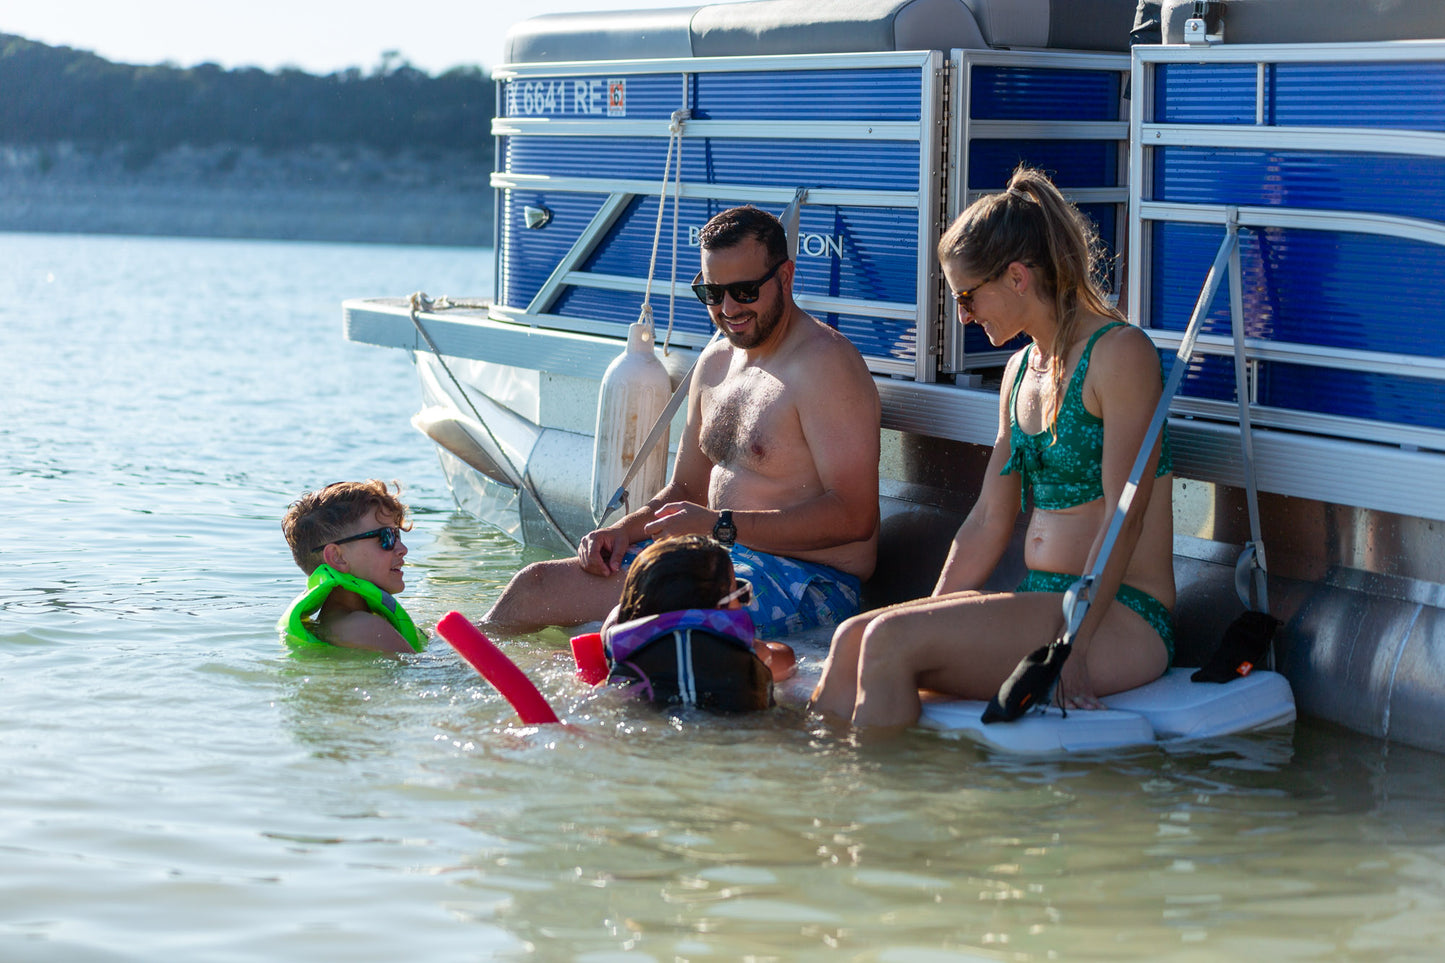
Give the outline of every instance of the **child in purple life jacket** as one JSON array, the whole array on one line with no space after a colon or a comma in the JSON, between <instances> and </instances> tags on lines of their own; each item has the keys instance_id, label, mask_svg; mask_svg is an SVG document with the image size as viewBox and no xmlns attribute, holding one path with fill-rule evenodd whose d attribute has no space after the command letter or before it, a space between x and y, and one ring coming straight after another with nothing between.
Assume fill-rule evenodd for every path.
<instances>
[{"instance_id":1,"label":"child in purple life jacket","mask_svg":"<svg viewBox=\"0 0 1445 963\"><path fill-rule=\"evenodd\" d=\"M794 652L784 643L756 641L746 606L751 599L751 585L736 579L728 551L712 539L696 534L658 540L645 548L629 568L619 604L603 627L612 679L632 682L643 697L658 703L678 702L726 711L743 711L772 705L772 682L788 678L795 670Z\"/></svg>"}]
</instances>

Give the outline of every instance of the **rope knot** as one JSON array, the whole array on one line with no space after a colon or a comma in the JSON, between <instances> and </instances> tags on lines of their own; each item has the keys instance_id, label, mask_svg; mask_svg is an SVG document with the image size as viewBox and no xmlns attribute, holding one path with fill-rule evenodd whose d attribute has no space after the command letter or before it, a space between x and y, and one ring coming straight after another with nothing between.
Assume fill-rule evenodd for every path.
<instances>
[{"instance_id":1,"label":"rope knot","mask_svg":"<svg viewBox=\"0 0 1445 963\"><path fill-rule=\"evenodd\" d=\"M691 111L687 108L680 108L672 112L669 124L669 132L674 136L680 136L684 130L685 122L691 118Z\"/></svg>"}]
</instances>

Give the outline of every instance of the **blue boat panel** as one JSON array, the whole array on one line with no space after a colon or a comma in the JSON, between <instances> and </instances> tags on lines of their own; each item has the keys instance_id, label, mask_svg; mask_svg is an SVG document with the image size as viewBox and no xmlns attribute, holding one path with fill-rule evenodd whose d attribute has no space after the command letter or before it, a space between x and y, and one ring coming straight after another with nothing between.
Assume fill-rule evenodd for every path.
<instances>
[{"instance_id":1,"label":"blue boat panel","mask_svg":"<svg viewBox=\"0 0 1445 963\"><path fill-rule=\"evenodd\" d=\"M1107 204L1078 204L1078 208L1093 224L1097 234L1101 249L1097 265L1098 271L1096 282L1108 293L1113 293L1113 283L1115 260L1118 250L1119 216L1123 205Z\"/></svg>"},{"instance_id":2,"label":"blue boat panel","mask_svg":"<svg viewBox=\"0 0 1445 963\"><path fill-rule=\"evenodd\" d=\"M819 318L840 331L854 343L865 357L884 358L913 364L917 351L916 333L913 324L844 314L830 314Z\"/></svg>"},{"instance_id":3,"label":"blue boat panel","mask_svg":"<svg viewBox=\"0 0 1445 963\"><path fill-rule=\"evenodd\" d=\"M625 335L626 326L638 320L643 299L642 293L611 291L581 287L568 287L554 306L552 314L592 321L616 323L618 337ZM710 336L713 326L704 306L694 298L691 291L680 284L677 296L673 305L674 331ZM669 311L667 283L654 284L651 302L659 343L666 328Z\"/></svg>"},{"instance_id":4,"label":"blue boat panel","mask_svg":"<svg viewBox=\"0 0 1445 963\"><path fill-rule=\"evenodd\" d=\"M1255 230L1241 230L1240 254L1246 336L1254 338L1343 349L1445 358L1445 335L1439 291L1445 279L1445 248L1412 240L1354 233L1275 229ZM1152 228L1150 314L1146 327L1183 331L1224 233L1221 227L1157 222ZM1227 292L1221 287L1205 320L1204 331L1225 335L1230 331ZM1410 283L1391 283L1391 278L1410 279Z\"/></svg>"},{"instance_id":5,"label":"blue boat panel","mask_svg":"<svg viewBox=\"0 0 1445 963\"><path fill-rule=\"evenodd\" d=\"M794 282L796 293L848 299L889 302L912 307L915 301L918 231L916 211L900 209L805 206L800 217L798 267ZM645 197L635 200L582 268L591 272L645 278L657 223L657 197ZM684 200L679 210L678 279L689 284L699 267L698 231L714 215L732 204L719 201ZM663 237L658 245L655 278L666 279L671 274L672 240L672 217L670 204L663 218ZM782 205L759 205L779 215Z\"/></svg>"},{"instance_id":6,"label":"blue boat panel","mask_svg":"<svg viewBox=\"0 0 1445 963\"><path fill-rule=\"evenodd\" d=\"M1153 149L1153 200L1184 203L1252 205L1363 212L1445 220L1445 158L1342 152L1224 149L1200 147L1170 147Z\"/></svg>"},{"instance_id":7,"label":"blue boat panel","mask_svg":"<svg viewBox=\"0 0 1445 963\"><path fill-rule=\"evenodd\" d=\"M1256 65L1250 63L1176 64L1157 64L1155 73L1154 121L1160 123L1183 124L1251 124L1255 123L1257 75Z\"/></svg>"},{"instance_id":8,"label":"blue boat panel","mask_svg":"<svg viewBox=\"0 0 1445 963\"><path fill-rule=\"evenodd\" d=\"M1196 356L1188 364L1187 372L1177 392L1178 396L1216 401L1231 404L1235 403L1235 379L1232 359L1215 356ZM1177 360L1177 354L1172 351L1160 351L1162 374L1167 380Z\"/></svg>"},{"instance_id":9,"label":"blue boat panel","mask_svg":"<svg viewBox=\"0 0 1445 963\"><path fill-rule=\"evenodd\" d=\"M913 324L847 314L830 313L818 315L820 320L842 331L858 348L865 357L884 358L912 363L916 352L916 339ZM620 337L627 326L638 318L642 302L641 294L572 287L560 298L553 312L560 315L616 324ZM683 288L674 305L673 330L710 337L714 329L707 310ZM652 303L658 338L662 339L668 316L666 284L654 288Z\"/></svg>"},{"instance_id":10,"label":"blue boat panel","mask_svg":"<svg viewBox=\"0 0 1445 963\"><path fill-rule=\"evenodd\" d=\"M1326 63L1294 63L1269 65L1268 123L1292 126L1336 126L1445 131L1445 64L1438 61L1406 62Z\"/></svg>"},{"instance_id":11,"label":"blue boat panel","mask_svg":"<svg viewBox=\"0 0 1445 963\"><path fill-rule=\"evenodd\" d=\"M1445 383L1394 375L1274 363L1262 365L1260 377L1260 403L1267 405L1302 409L1327 414L1435 429L1445 429Z\"/></svg>"},{"instance_id":12,"label":"blue boat panel","mask_svg":"<svg viewBox=\"0 0 1445 963\"><path fill-rule=\"evenodd\" d=\"M922 118L923 72L918 68L843 68L824 70L708 73L696 75L697 95L693 116L699 120L774 120L803 122L856 120L917 122Z\"/></svg>"},{"instance_id":13,"label":"blue boat panel","mask_svg":"<svg viewBox=\"0 0 1445 963\"><path fill-rule=\"evenodd\" d=\"M520 308L528 304L595 215L605 198L601 195L553 192L505 191L502 198L501 274L498 280L499 303ZM524 208L528 206L545 208L553 212L552 220L542 230L530 230L525 227Z\"/></svg>"},{"instance_id":14,"label":"blue boat panel","mask_svg":"<svg viewBox=\"0 0 1445 963\"><path fill-rule=\"evenodd\" d=\"M1431 429L1445 429L1445 383L1402 376L1274 362L1262 362L1257 373L1258 406ZM1178 393L1183 396L1211 400L1231 405L1236 404L1233 362L1231 358L1213 356L1194 359ZM1172 352L1163 358L1166 370L1174 363Z\"/></svg>"},{"instance_id":15,"label":"blue boat panel","mask_svg":"<svg viewBox=\"0 0 1445 963\"><path fill-rule=\"evenodd\" d=\"M709 138L701 142L685 141L681 162L683 179L695 183L769 184L781 186L838 189L912 191L918 190L919 144L912 142L795 141ZM599 137L534 137L516 136L507 138L504 170L513 174L640 179L656 178L660 185L665 168L667 145L666 139Z\"/></svg>"},{"instance_id":16,"label":"blue boat panel","mask_svg":"<svg viewBox=\"0 0 1445 963\"><path fill-rule=\"evenodd\" d=\"M684 106L691 106L691 91L686 97L682 74L620 74L614 77L586 76L527 79L520 78L504 82L499 115L510 117L551 117L561 119L595 119L601 127L614 119L670 119L673 111Z\"/></svg>"},{"instance_id":17,"label":"blue boat panel","mask_svg":"<svg viewBox=\"0 0 1445 963\"><path fill-rule=\"evenodd\" d=\"M1121 177L1118 142L1105 140L1076 140L974 139L969 144L968 189L973 190L1002 190L1013 170L1022 163L1045 170L1062 190L1119 186Z\"/></svg>"},{"instance_id":18,"label":"blue boat panel","mask_svg":"<svg viewBox=\"0 0 1445 963\"><path fill-rule=\"evenodd\" d=\"M800 220L800 250L795 288L799 295L809 294L848 299L889 302L912 307L916 299L919 238L917 214L914 210L879 208L804 207ZM816 256L826 247L826 256Z\"/></svg>"},{"instance_id":19,"label":"blue boat panel","mask_svg":"<svg viewBox=\"0 0 1445 963\"><path fill-rule=\"evenodd\" d=\"M1121 73L1113 70L1085 70L1030 67L976 66L971 70L969 116L981 120L1038 120L1115 121L1121 118Z\"/></svg>"},{"instance_id":20,"label":"blue boat panel","mask_svg":"<svg viewBox=\"0 0 1445 963\"><path fill-rule=\"evenodd\" d=\"M1272 229L1241 232L1240 254L1246 337L1280 342L1445 359L1445 325L1441 325L1437 284L1390 284L1389 278L1445 278L1445 248L1403 239L1347 233ZM1445 388L1437 381L1266 361L1259 366L1259 402L1280 408L1429 427L1445 427ZM1164 223L1151 226L1150 314L1145 327L1183 331L1223 235L1222 227ZM1182 391L1187 395L1233 401L1232 359L1210 358L1194 365ZM1202 330L1228 337L1230 326L1227 289L1220 289L1210 307Z\"/></svg>"},{"instance_id":21,"label":"blue boat panel","mask_svg":"<svg viewBox=\"0 0 1445 963\"><path fill-rule=\"evenodd\" d=\"M699 74L659 73L513 79L503 84L503 115L510 117L548 117L597 120L600 127L616 119L669 119L674 111L685 106L697 120L780 120L804 122L856 120L918 122L922 117L923 73L919 68L839 68L793 71L703 73Z\"/></svg>"},{"instance_id":22,"label":"blue boat panel","mask_svg":"<svg viewBox=\"0 0 1445 963\"><path fill-rule=\"evenodd\" d=\"M800 222L800 252L793 290L798 297L816 296L888 302L913 310L916 275L917 224L914 212L871 208L805 207ZM526 306L603 201L599 195L511 191L505 201L505 231L502 249L501 303L513 307ZM578 269L591 273L646 279L656 225L657 197L636 198ZM680 208L676 299L673 305L675 330L710 334L711 321L688 287L699 266L696 231L728 204L688 200ZM832 314L821 319L843 330L866 356L912 361L916 341L914 321ZM552 314L619 325L619 331L638 318L642 294L567 286L549 310ZM651 300L659 326L666 322L672 265L671 213L664 215L664 235L658 245ZM542 230L527 230L522 223L523 206L548 206L555 218Z\"/></svg>"},{"instance_id":23,"label":"blue boat panel","mask_svg":"<svg viewBox=\"0 0 1445 963\"><path fill-rule=\"evenodd\" d=\"M1029 342L1027 335L1019 335L1004 345L996 348L989 342L982 328L975 324L968 324L964 330L964 349L965 355L974 355L986 352L1005 351L1012 352L1021 348Z\"/></svg>"},{"instance_id":24,"label":"blue boat panel","mask_svg":"<svg viewBox=\"0 0 1445 963\"><path fill-rule=\"evenodd\" d=\"M645 279L653 251L659 200L656 196L636 197L582 266L585 271ZM677 246L679 290L692 300L693 296L688 286L698 270L697 232L711 216L727 205L685 198L677 210L678 233ZM660 290L664 291L672 272L672 238L673 206L670 198L663 216L662 233L658 239L654 275L654 296Z\"/></svg>"}]
</instances>

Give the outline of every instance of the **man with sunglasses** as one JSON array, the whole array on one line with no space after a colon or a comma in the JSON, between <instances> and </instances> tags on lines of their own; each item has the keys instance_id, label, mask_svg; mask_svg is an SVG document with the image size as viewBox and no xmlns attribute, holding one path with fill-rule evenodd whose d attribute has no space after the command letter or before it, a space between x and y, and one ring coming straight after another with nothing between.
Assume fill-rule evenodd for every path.
<instances>
[{"instance_id":1,"label":"man with sunglasses","mask_svg":"<svg viewBox=\"0 0 1445 963\"><path fill-rule=\"evenodd\" d=\"M843 335L809 315L792 300L796 263L788 257L786 234L777 217L747 205L714 216L700 232L701 269L692 286L724 337L703 350L690 387L685 425L669 483L639 510L582 538L576 558L530 564L515 576L485 619L500 630L529 631L544 625L570 625L602 619L617 602L627 565L647 540L681 534L711 535L729 547L737 575L753 584L754 598L749 606L761 637L772 638L839 621L857 612L860 581L872 574L876 559L879 520L878 479L880 404L876 387L858 350Z\"/></svg>"}]
</instances>

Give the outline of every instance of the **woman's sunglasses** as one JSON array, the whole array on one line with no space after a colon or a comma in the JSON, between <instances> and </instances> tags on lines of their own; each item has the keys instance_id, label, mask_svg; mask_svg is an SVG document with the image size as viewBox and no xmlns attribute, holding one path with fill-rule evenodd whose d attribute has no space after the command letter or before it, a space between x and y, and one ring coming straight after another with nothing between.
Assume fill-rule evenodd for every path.
<instances>
[{"instance_id":1,"label":"woman's sunglasses","mask_svg":"<svg viewBox=\"0 0 1445 963\"><path fill-rule=\"evenodd\" d=\"M1004 269L1001 269L967 290L951 293L955 301L967 314L973 314L974 298L977 292L986 285L1001 277Z\"/></svg>"},{"instance_id":2,"label":"woman's sunglasses","mask_svg":"<svg viewBox=\"0 0 1445 963\"><path fill-rule=\"evenodd\" d=\"M341 544L373 538L377 538L383 551L391 551L400 539L401 531L398 527L384 527L334 540L325 544ZM320 551L323 546L314 551Z\"/></svg>"},{"instance_id":3,"label":"woman's sunglasses","mask_svg":"<svg viewBox=\"0 0 1445 963\"><path fill-rule=\"evenodd\" d=\"M735 601L744 607L751 603L753 590L750 581L739 578L735 581L735 587L733 591L719 600L716 607L723 608Z\"/></svg>"},{"instance_id":4,"label":"woman's sunglasses","mask_svg":"<svg viewBox=\"0 0 1445 963\"><path fill-rule=\"evenodd\" d=\"M771 280L781 266L788 262L784 260L777 263L762 277L756 280L721 284L702 283L702 272L697 273L691 286L697 298L706 305L715 306L723 302L724 294L730 295L735 302L742 304L754 303L759 298L761 286Z\"/></svg>"}]
</instances>

